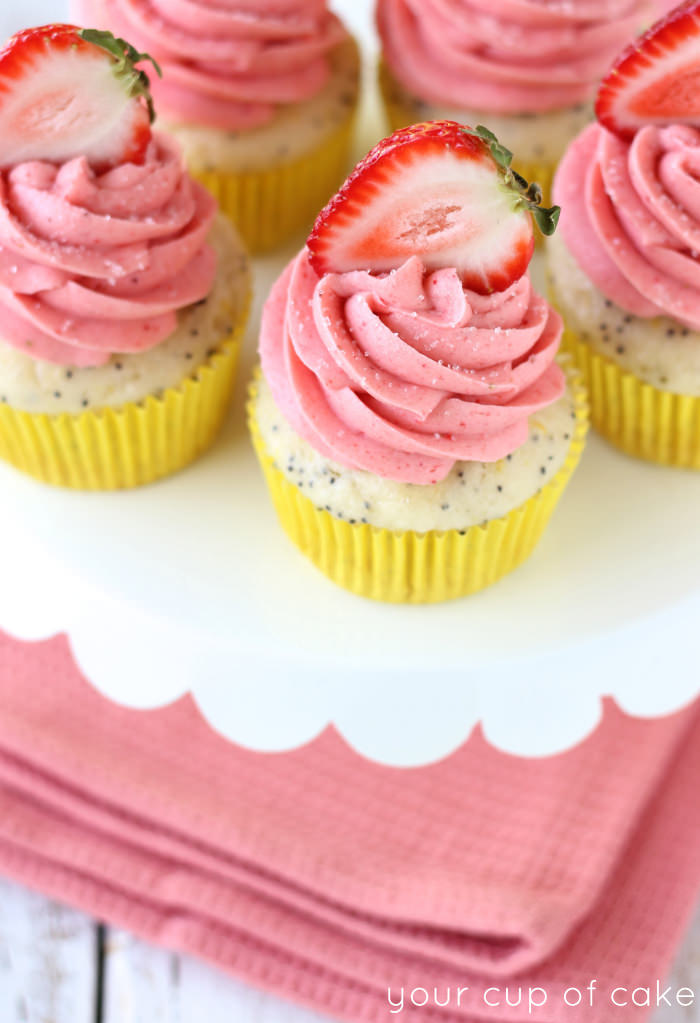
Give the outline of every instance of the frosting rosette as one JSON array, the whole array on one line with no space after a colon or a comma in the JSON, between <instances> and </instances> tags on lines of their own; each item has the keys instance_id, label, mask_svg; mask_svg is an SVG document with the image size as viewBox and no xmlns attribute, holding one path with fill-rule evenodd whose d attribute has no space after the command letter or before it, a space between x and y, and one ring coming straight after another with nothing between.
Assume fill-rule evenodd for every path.
<instances>
[{"instance_id":1,"label":"frosting rosette","mask_svg":"<svg viewBox=\"0 0 700 1023\"><path fill-rule=\"evenodd\" d=\"M489 0L378 0L377 19L387 65L407 90L429 102L499 113L542 112L566 107L590 100L599 79L628 38L634 35L648 11L648 0L577 0L573 3L562 0L503 0L496 6Z\"/></svg>"},{"instance_id":2,"label":"frosting rosette","mask_svg":"<svg viewBox=\"0 0 700 1023\"><path fill-rule=\"evenodd\" d=\"M638 130L631 141L624 141L598 124L593 124L570 146L555 179L554 197L563 209L560 230L567 245L578 263L603 294L622 308L639 317L667 315L698 331L700 324L700 131L687 125L666 127L646 126Z\"/></svg>"},{"instance_id":3,"label":"frosting rosette","mask_svg":"<svg viewBox=\"0 0 700 1023\"><path fill-rule=\"evenodd\" d=\"M216 274L216 256L205 241L217 210L212 197L186 174L177 145L163 136L154 135L143 164L125 163L105 173L96 174L83 156L59 165L38 161L20 164L0 174L0 316L3 340L36 358L69 366L96 366L106 363L112 354L141 352L166 339L177 327L177 310L206 298Z\"/></svg>"},{"instance_id":4,"label":"frosting rosette","mask_svg":"<svg viewBox=\"0 0 700 1023\"><path fill-rule=\"evenodd\" d=\"M262 367L277 406L293 428L321 454L347 467L367 471L400 482L431 484L445 478L456 461L498 461L523 444L528 436L528 417L562 396L565 386L564 374L554 361L562 333L561 319L533 289L526 274L503 291L484 296L466 290L454 268L427 271L417 256L387 275L356 271L318 276L304 249L278 280L264 308L260 345Z\"/></svg>"},{"instance_id":5,"label":"frosting rosette","mask_svg":"<svg viewBox=\"0 0 700 1023\"><path fill-rule=\"evenodd\" d=\"M328 10L326 0L97 0L73 0L76 16L90 25L97 21L156 58L163 68L163 80L152 80L151 87L159 112L170 118L224 130L250 129L271 121L278 106L305 101L319 93L330 77L329 52L348 37L339 19Z\"/></svg>"}]
</instances>

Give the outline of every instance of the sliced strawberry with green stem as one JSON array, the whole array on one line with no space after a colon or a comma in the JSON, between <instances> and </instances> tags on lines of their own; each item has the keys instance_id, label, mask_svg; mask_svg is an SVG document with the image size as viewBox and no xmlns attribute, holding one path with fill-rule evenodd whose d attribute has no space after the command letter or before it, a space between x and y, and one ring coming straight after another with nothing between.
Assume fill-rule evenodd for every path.
<instances>
[{"instance_id":1,"label":"sliced strawberry with green stem","mask_svg":"<svg viewBox=\"0 0 700 1023\"><path fill-rule=\"evenodd\" d=\"M154 116L147 74L134 65L150 57L139 53L124 40L116 38L110 33L62 24L53 24L23 31L11 38L0 54L0 167L5 168L27 160L43 160L58 163L83 154L96 170L104 170L123 162L142 160L151 137L151 123Z\"/></svg>"},{"instance_id":2,"label":"sliced strawberry with green stem","mask_svg":"<svg viewBox=\"0 0 700 1023\"><path fill-rule=\"evenodd\" d=\"M601 83L596 102L596 114L601 124L620 137L631 138L639 127L646 125L689 124L700 127L700 0L693 0L673 10L656 23L633 44L622 53Z\"/></svg>"},{"instance_id":3,"label":"sliced strawberry with green stem","mask_svg":"<svg viewBox=\"0 0 700 1023\"><path fill-rule=\"evenodd\" d=\"M482 294L504 290L525 272L534 247L531 212L545 235L554 232L559 214L558 207L542 208L540 187L529 184L511 168L512 154L483 126L472 129L448 120L414 125L400 130L378 144L364 159L319 216L307 243L312 264L318 274L356 270L386 272L401 266L410 256L418 255L429 270L452 266L458 270L466 287Z\"/></svg>"}]
</instances>

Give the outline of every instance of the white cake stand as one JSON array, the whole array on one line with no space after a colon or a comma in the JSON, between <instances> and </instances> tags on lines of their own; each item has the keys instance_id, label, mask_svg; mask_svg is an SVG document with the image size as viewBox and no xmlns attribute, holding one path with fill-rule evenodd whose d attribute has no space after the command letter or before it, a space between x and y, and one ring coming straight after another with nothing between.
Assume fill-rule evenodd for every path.
<instances>
[{"instance_id":1,"label":"white cake stand","mask_svg":"<svg viewBox=\"0 0 700 1023\"><path fill-rule=\"evenodd\" d=\"M174 478L136 492L99 495L54 491L0 465L0 627L18 637L35 639L66 631L86 677L111 699L136 707L156 707L190 690L212 726L238 743L260 750L285 750L305 743L331 722L361 753L387 763L415 766L449 754L481 720L490 739L504 749L528 755L553 754L583 738L597 724L603 695L611 695L632 714L653 715L675 711L700 691L696 652L700 606L700 475L663 469L630 460L594 438L540 546L527 564L487 592L448 605L396 608L366 602L332 586L289 544L276 522L245 431L243 412L245 383L256 345L254 327L249 334L231 421L217 446L196 465ZM256 324L262 297L292 249L257 266ZM337 4L370 49L369 5ZM66 16L61 3L33 0L32 18L36 23ZM377 137L377 113L369 101L359 151ZM18 14L1 13L0 35L15 29Z\"/></svg>"}]
</instances>

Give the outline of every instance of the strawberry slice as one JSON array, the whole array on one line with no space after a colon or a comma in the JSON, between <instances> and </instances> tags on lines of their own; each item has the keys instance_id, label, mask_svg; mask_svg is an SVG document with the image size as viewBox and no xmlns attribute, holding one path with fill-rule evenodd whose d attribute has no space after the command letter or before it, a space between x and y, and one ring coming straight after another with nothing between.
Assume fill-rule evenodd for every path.
<instances>
[{"instance_id":1,"label":"strawberry slice","mask_svg":"<svg viewBox=\"0 0 700 1023\"><path fill-rule=\"evenodd\" d=\"M307 243L312 265L318 274L359 270L386 272L401 266L410 256L418 255L428 270L456 267L466 287L482 295L505 289L526 271L534 247L531 211L544 233L552 234L558 218L558 208L542 209L539 186L530 186L510 168L512 154L499 144L492 132L482 126L472 129L451 121L421 123L400 130L378 144L359 165L318 218Z\"/></svg>"},{"instance_id":2,"label":"strawberry slice","mask_svg":"<svg viewBox=\"0 0 700 1023\"><path fill-rule=\"evenodd\" d=\"M5 168L26 160L42 160L59 163L83 154L96 170L104 170L126 161L142 161L150 139L153 113L148 76L134 66L138 61L149 58L110 33L78 28L71 25L53 24L23 31L11 38L0 54L0 167Z\"/></svg>"},{"instance_id":3,"label":"strawberry slice","mask_svg":"<svg viewBox=\"0 0 700 1023\"><path fill-rule=\"evenodd\" d=\"M700 0L693 0L680 6L658 21L633 44L622 53L601 83L596 102L596 114L601 124L622 138L629 139L640 126L686 123L700 126Z\"/></svg>"}]
</instances>

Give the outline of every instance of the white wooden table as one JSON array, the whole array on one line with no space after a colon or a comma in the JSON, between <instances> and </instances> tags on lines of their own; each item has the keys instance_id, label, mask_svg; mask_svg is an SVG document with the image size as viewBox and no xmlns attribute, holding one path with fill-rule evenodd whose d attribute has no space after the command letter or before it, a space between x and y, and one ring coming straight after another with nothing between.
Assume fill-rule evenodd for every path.
<instances>
[{"instance_id":1,"label":"white wooden table","mask_svg":"<svg viewBox=\"0 0 700 1023\"><path fill-rule=\"evenodd\" d=\"M0 1023L202 1023L326 1023L328 1019L254 990L197 961L147 946L124 932L101 928L88 918L0 879ZM700 996L700 913L676 964L672 981L675 987L688 986ZM658 1011L652 1023L700 1023L700 1003L692 1008Z\"/></svg>"}]
</instances>

